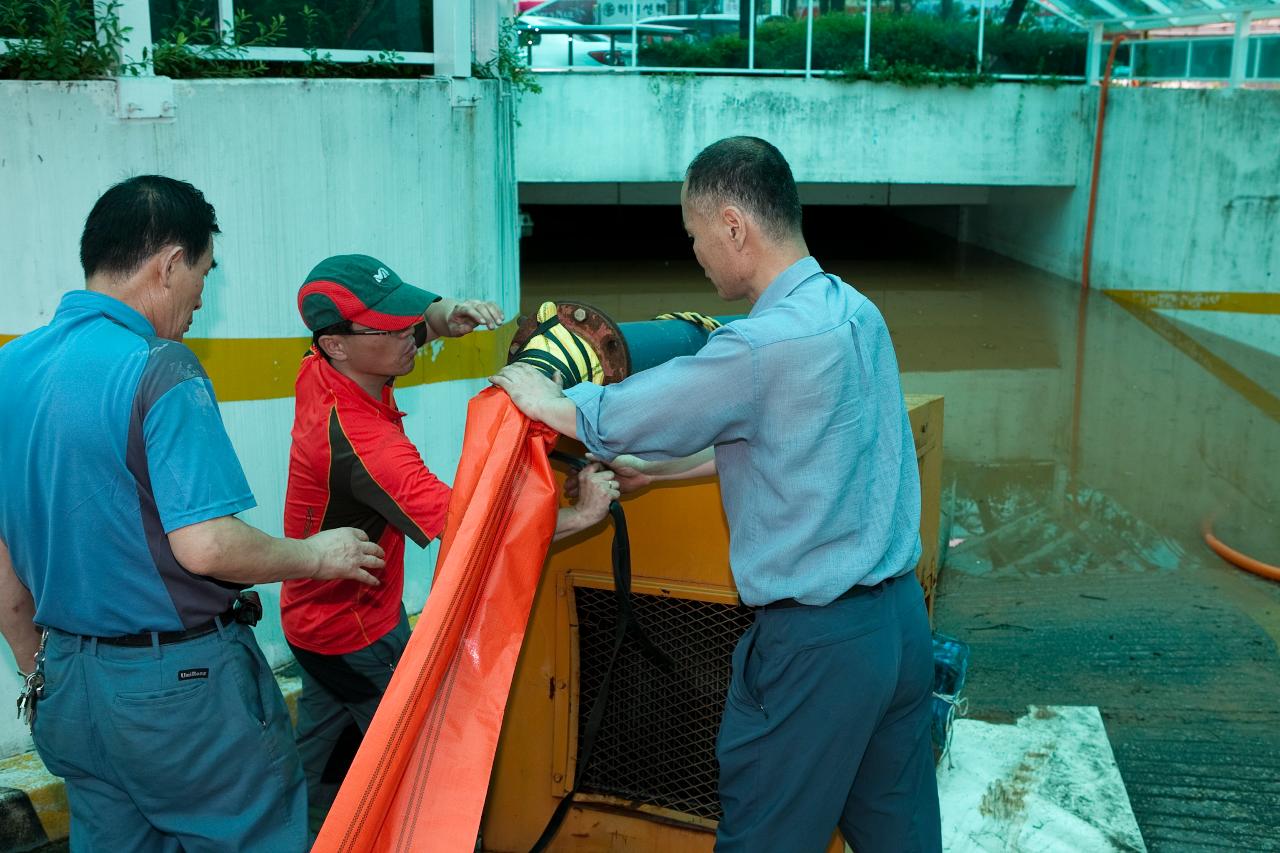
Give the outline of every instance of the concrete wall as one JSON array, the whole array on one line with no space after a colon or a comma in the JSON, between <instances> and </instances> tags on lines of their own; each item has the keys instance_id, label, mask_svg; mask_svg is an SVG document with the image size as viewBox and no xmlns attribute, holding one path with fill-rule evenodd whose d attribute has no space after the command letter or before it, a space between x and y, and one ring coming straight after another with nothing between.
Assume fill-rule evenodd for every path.
<instances>
[{"instance_id":1,"label":"concrete wall","mask_svg":"<svg viewBox=\"0 0 1280 853\"><path fill-rule=\"evenodd\" d=\"M379 257L410 281L444 294L496 300L511 317L518 308L516 203L509 101L493 81L197 81L176 83L176 119L125 121L115 118L115 83L0 83L0 341L48 322L63 292L82 286L77 242L91 204L109 185L133 174L157 172L189 180L216 206L223 233L214 245L219 265L209 279L204 302L188 338L208 368L223 401L222 414L260 506L242 515L247 522L279 535L293 410L291 378L306 345L295 301L302 278L314 263L328 254L359 251ZM408 431L434 472L451 482L459 453L466 403L498 360L500 332L448 342L424 356L414 384L397 393ZM437 551L409 546L405 601L413 611L423 603ZM274 664L288 657L279 626L276 588L263 588L268 618L256 633ZM0 719L0 756L29 748L25 729L8 715ZM18 682L10 667L0 667L0 696L15 695Z\"/></svg>"},{"instance_id":2,"label":"concrete wall","mask_svg":"<svg viewBox=\"0 0 1280 853\"><path fill-rule=\"evenodd\" d=\"M1113 89L1108 106L1093 248L1092 283L1096 289L1147 290L1179 293L1222 292L1280 293L1280 113L1280 90L1225 90ZM993 189L987 206L970 208L965 239L1079 281L1087 210L1091 157L1087 154L1077 160L1076 191L1068 194L1051 190ZM1280 326L1274 315L1167 308L1161 313L1280 356ZM1092 140L1098 90L1075 90L1080 101L1074 135Z\"/></svg>"},{"instance_id":3,"label":"concrete wall","mask_svg":"<svg viewBox=\"0 0 1280 853\"><path fill-rule=\"evenodd\" d=\"M952 205L964 212L912 210L910 218L1059 275L1079 280L1098 88L1002 85L963 89L779 78L543 74L543 93L523 99L518 132L518 171L522 200L533 203L620 204L672 203L688 161L708 142L733 134L759 135L774 141L791 161L805 204ZM1096 289L1280 293L1280 145L1280 91L1117 89L1111 93L1095 235L1093 281ZM1166 307L1163 314L1264 351L1280 355L1280 326L1272 315Z\"/></svg>"},{"instance_id":4,"label":"concrete wall","mask_svg":"<svg viewBox=\"0 0 1280 853\"><path fill-rule=\"evenodd\" d=\"M741 134L761 136L774 142L788 158L798 182L822 184L1021 186L1073 186L1086 151L1081 148L1081 100L1076 87L1004 86L905 89L895 85L793 78L648 76L544 74L539 79L544 91L521 100L518 132L518 178L523 184L678 183L694 154L721 137Z\"/></svg>"}]
</instances>

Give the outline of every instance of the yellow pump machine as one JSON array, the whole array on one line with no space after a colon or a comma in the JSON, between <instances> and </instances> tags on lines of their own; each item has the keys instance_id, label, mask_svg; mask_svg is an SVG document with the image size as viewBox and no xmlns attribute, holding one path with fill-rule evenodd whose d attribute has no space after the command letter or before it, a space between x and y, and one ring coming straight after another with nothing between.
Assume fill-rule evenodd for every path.
<instances>
[{"instance_id":1,"label":"yellow pump machine","mask_svg":"<svg viewBox=\"0 0 1280 853\"><path fill-rule=\"evenodd\" d=\"M494 853L528 853L561 800L578 784L573 803L548 850L578 853L710 853L719 812L715 742L729 680L731 651L752 620L752 610L740 604L729 567L728 534L715 479L656 485L623 499L632 563L630 606L635 620L654 645L670 658L671 666L661 666L636 642L623 642L610 669L619 606L612 565L613 531L607 527L554 545L546 562L512 685L485 810L481 839L484 850ZM694 315L667 315L667 320L617 325L587 304L559 303L558 320L599 352L604 381L611 382L701 346L714 322ZM906 397L921 479L923 554L916 570L931 614L937 573L942 449L943 399L935 395ZM578 763L589 715L602 691L608 695L588 766ZM514 356L538 330L536 319L523 319L511 348ZM581 457L582 446L562 440L560 450ZM830 849L844 850L837 835Z\"/></svg>"}]
</instances>

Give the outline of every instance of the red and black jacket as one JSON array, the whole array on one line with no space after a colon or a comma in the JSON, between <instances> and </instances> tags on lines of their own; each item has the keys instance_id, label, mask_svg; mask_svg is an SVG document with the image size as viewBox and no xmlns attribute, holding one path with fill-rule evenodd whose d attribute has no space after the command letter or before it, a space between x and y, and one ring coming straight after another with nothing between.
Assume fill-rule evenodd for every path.
<instances>
[{"instance_id":1,"label":"red and black jacket","mask_svg":"<svg viewBox=\"0 0 1280 853\"><path fill-rule=\"evenodd\" d=\"M443 532L451 490L427 469L418 450L405 434L390 385L384 388L381 401L373 399L357 384L336 370L314 350L303 359L296 383L296 404L283 531L290 538L305 538L321 530L339 527L360 527L385 550L385 568L378 575L382 585L373 587L350 581L287 580L282 585L281 606L284 634L291 645L320 654L345 654L367 647L393 629L398 622L403 588L405 535L423 547Z\"/></svg>"}]
</instances>

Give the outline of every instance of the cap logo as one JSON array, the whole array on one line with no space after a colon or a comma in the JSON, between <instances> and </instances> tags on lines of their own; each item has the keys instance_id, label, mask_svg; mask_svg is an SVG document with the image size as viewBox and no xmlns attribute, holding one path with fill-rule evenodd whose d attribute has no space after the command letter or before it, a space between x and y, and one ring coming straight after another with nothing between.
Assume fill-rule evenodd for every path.
<instances>
[{"instance_id":1,"label":"cap logo","mask_svg":"<svg viewBox=\"0 0 1280 853\"><path fill-rule=\"evenodd\" d=\"M380 285L390 274L388 270L380 267L373 276L374 281Z\"/></svg>"}]
</instances>

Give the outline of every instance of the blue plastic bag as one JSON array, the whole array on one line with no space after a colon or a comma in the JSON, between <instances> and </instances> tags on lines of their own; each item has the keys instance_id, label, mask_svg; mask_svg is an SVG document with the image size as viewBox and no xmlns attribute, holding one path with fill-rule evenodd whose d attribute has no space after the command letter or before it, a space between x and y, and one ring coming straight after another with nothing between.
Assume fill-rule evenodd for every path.
<instances>
[{"instance_id":1,"label":"blue plastic bag","mask_svg":"<svg viewBox=\"0 0 1280 853\"><path fill-rule=\"evenodd\" d=\"M952 724L957 714L963 715L965 702L962 695L966 677L969 654L969 645L954 638L935 633L933 639L934 675L932 731L935 758L939 760L945 755L950 742Z\"/></svg>"}]
</instances>

